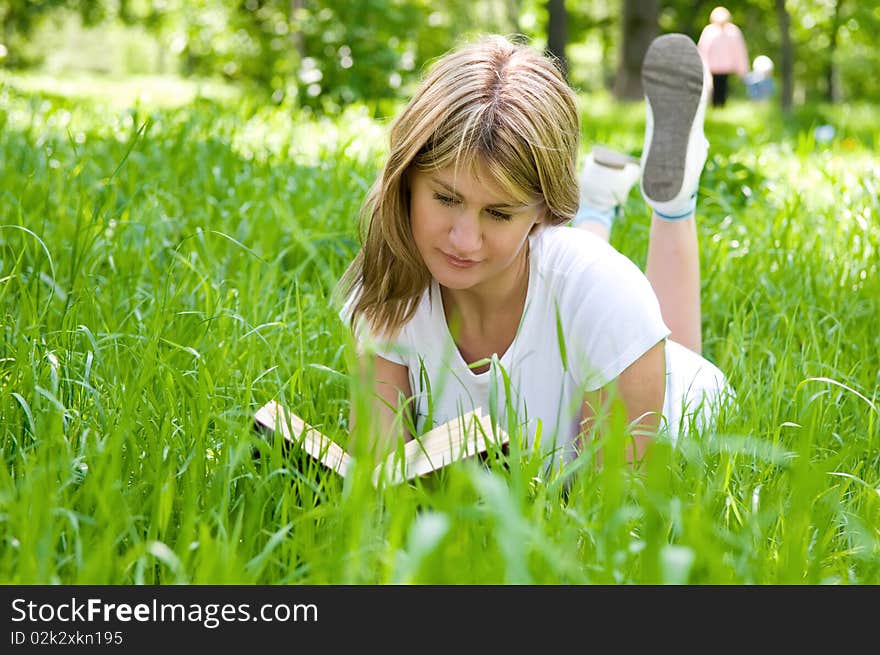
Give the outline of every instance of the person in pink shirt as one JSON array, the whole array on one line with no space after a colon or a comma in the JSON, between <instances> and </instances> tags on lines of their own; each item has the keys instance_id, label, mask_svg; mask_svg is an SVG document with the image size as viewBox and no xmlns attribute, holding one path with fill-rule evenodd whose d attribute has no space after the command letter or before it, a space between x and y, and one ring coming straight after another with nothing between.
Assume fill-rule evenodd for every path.
<instances>
[{"instance_id":1,"label":"person in pink shirt","mask_svg":"<svg viewBox=\"0 0 880 655\"><path fill-rule=\"evenodd\" d=\"M749 72L749 62L746 45L741 30L731 20L731 14L724 6L718 6L710 13L710 22L702 31L697 47L713 77L713 88L712 105L721 107L725 105L728 93L728 76L734 73L742 79Z\"/></svg>"}]
</instances>

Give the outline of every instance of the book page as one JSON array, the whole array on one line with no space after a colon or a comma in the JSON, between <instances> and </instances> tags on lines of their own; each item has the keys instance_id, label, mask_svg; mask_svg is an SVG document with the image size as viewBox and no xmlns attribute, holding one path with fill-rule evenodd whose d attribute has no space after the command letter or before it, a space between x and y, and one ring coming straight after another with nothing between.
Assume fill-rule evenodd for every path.
<instances>
[{"instance_id":1,"label":"book page","mask_svg":"<svg viewBox=\"0 0 880 655\"><path fill-rule=\"evenodd\" d=\"M501 431L496 439L493 435L490 417L483 415L480 408L447 423L434 428L419 438L414 439L404 444L403 461L397 451L391 453L384 463L387 482L394 484L426 474L459 460L463 460L487 451L490 444L502 445L510 439ZM374 471L373 479L375 485L382 470L382 464Z\"/></svg>"},{"instance_id":2,"label":"book page","mask_svg":"<svg viewBox=\"0 0 880 655\"><path fill-rule=\"evenodd\" d=\"M344 449L331 439L306 423L296 415L287 413L281 405L275 401L271 401L258 410L255 417L258 422L271 430L280 429L284 438L292 443L297 444L309 455L331 469L343 476L347 476L353 465L353 459Z\"/></svg>"}]
</instances>

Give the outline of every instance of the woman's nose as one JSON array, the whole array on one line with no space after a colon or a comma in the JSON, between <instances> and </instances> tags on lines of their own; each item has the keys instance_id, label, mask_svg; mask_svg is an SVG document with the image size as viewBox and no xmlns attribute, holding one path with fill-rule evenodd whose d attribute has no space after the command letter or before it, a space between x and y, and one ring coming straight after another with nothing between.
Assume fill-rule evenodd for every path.
<instances>
[{"instance_id":1,"label":"woman's nose","mask_svg":"<svg viewBox=\"0 0 880 655\"><path fill-rule=\"evenodd\" d=\"M462 211L455 218L450 229L449 236L451 245L456 249L456 256L466 256L474 253L479 250L482 244L482 232L479 217L475 212L466 211Z\"/></svg>"}]
</instances>

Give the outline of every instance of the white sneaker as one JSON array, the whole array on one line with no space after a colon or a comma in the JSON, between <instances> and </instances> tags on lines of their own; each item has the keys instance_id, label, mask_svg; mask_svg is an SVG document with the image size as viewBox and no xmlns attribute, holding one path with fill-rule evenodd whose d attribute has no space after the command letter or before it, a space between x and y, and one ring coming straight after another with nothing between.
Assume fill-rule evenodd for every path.
<instances>
[{"instance_id":1,"label":"white sneaker","mask_svg":"<svg viewBox=\"0 0 880 655\"><path fill-rule=\"evenodd\" d=\"M640 176L640 169L638 160L622 153L597 145L586 157L580 173L580 204L578 212L572 224L577 225L585 221L596 221L609 228L619 208L626 200L633 186Z\"/></svg>"},{"instance_id":2,"label":"white sneaker","mask_svg":"<svg viewBox=\"0 0 880 655\"><path fill-rule=\"evenodd\" d=\"M711 86L711 77L693 41L684 34L668 34L656 38L649 47L642 66L642 80L646 101L645 144L641 159L642 171L641 190L646 203L662 218L673 220L690 216L694 211L699 180L706 160L709 144L704 135L703 128L707 100Z\"/></svg>"}]
</instances>

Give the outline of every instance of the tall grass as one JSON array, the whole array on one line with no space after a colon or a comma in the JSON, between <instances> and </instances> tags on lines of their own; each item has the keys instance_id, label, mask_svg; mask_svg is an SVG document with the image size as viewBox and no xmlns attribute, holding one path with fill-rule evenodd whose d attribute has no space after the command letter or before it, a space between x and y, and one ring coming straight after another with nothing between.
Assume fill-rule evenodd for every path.
<instances>
[{"instance_id":1,"label":"tall grass","mask_svg":"<svg viewBox=\"0 0 880 655\"><path fill-rule=\"evenodd\" d=\"M366 470L345 481L253 434L253 410L275 396L327 434L346 439L352 350L346 330L329 301L332 287L357 248L356 213L382 157L384 128L355 107L336 119L315 119L274 109L197 99L181 108L129 107L0 86L0 440L0 580L6 583L810 583L880 583L880 319L878 166L872 155L880 133L876 108L853 108L860 118L834 107L810 107L789 118L764 105L740 104L709 112L707 131L712 144L700 201L705 354L727 373L738 394L738 405L720 416L716 429L692 435L675 449L658 442L645 469L634 473L613 458L599 471L586 455L566 477L543 475L537 456L515 451L507 467L452 466L437 481L373 490ZM598 96L583 98L584 148L597 141L640 153L642 105L620 107ZM644 205L634 192L611 238L620 250L643 264L649 227ZM823 122L838 126L834 142L816 143L812 129Z\"/></svg>"}]
</instances>

